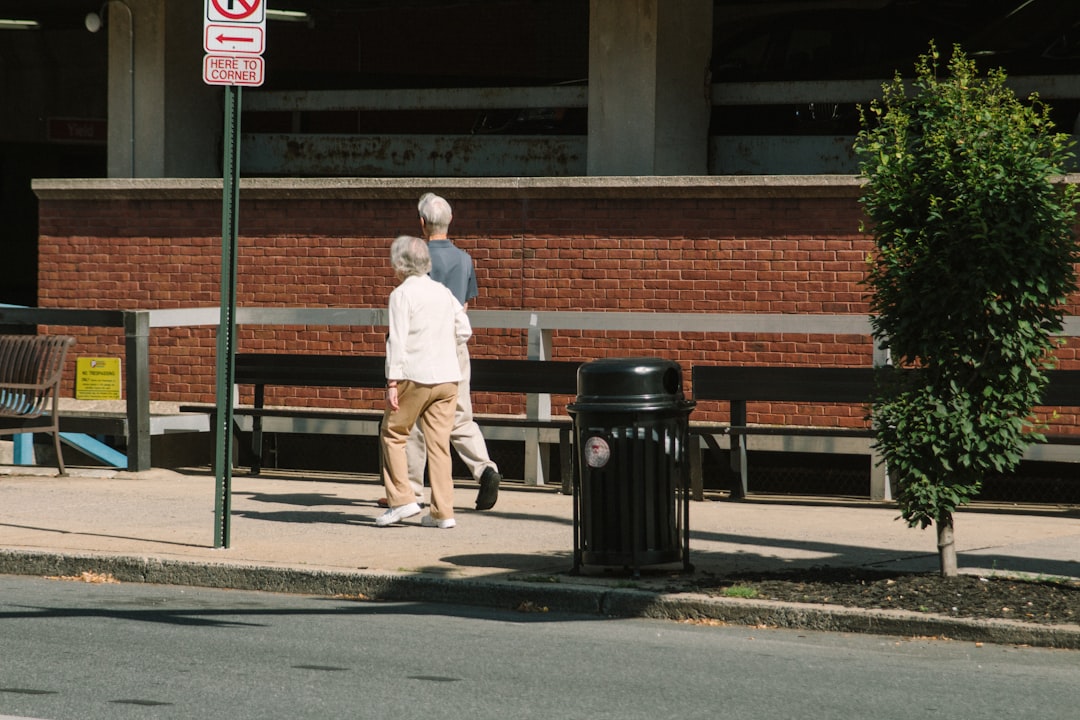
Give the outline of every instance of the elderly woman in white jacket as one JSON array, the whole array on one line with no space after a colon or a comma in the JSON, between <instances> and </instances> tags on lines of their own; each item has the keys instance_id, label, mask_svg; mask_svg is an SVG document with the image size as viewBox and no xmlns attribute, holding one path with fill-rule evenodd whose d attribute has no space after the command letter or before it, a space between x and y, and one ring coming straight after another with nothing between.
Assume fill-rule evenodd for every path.
<instances>
[{"instance_id":1,"label":"elderly woman in white jacket","mask_svg":"<svg viewBox=\"0 0 1080 720\"><path fill-rule=\"evenodd\" d=\"M427 442L431 505L430 514L421 519L423 527L454 528L452 464L450 440L461 373L457 357L457 347L471 336L471 327L463 306L444 285L428 277L431 261L426 242L417 237L401 236L392 241L390 257L391 265L400 283L389 297L389 331L386 350L387 406L381 430L382 474L389 507L374 523L383 528L420 513L421 509L409 479L405 446L414 424L418 424Z\"/></svg>"}]
</instances>

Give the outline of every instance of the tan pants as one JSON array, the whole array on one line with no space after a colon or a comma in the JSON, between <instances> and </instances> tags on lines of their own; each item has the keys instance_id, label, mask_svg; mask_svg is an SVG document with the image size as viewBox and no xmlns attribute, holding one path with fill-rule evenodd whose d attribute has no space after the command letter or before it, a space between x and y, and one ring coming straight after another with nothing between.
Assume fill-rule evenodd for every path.
<instances>
[{"instance_id":1,"label":"tan pants","mask_svg":"<svg viewBox=\"0 0 1080 720\"><path fill-rule=\"evenodd\" d=\"M444 383L436 385L421 385L408 380L398 381L398 407L396 411L388 409L383 419L381 435L382 475L389 506L396 507L416 501L416 494L409 481L406 443L414 425L418 426L426 441L431 495L431 516L436 519L448 519L454 517L453 504L452 460L450 453L450 436L454 421L458 388L457 383Z\"/></svg>"},{"instance_id":2,"label":"tan pants","mask_svg":"<svg viewBox=\"0 0 1080 720\"><path fill-rule=\"evenodd\" d=\"M451 446L455 449L474 480L478 482L485 471L489 468L499 471L496 463L491 460L480 427L474 420L470 392L471 365L469 352L466 343L461 343L456 347L462 379L458 384L457 404L453 426L450 436ZM425 463L427 462L427 449L422 434L414 429L406 448L409 465L409 475L416 495L422 495Z\"/></svg>"}]
</instances>

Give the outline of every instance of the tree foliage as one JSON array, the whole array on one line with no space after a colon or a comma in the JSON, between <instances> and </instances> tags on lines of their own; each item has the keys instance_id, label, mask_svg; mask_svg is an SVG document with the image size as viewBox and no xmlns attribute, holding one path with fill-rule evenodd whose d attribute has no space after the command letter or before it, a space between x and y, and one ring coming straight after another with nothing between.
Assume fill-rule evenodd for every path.
<instances>
[{"instance_id":1,"label":"tree foliage","mask_svg":"<svg viewBox=\"0 0 1080 720\"><path fill-rule=\"evenodd\" d=\"M865 109L855 147L866 184L862 201L876 245L868 280L874 339L890 349L895 367L873 403L877 446L897 483L897 499L908 525L951 524L953 511L976 495L986 474L1014 469L1028 444L1041 439L1029 418L1045 387L1057 330L1062 328L1064 299L1075 288L1077 187L1057 182L1072 153L1069 136L1055 132L1046 107L1034 95L1024 103L1006 86L1004 70L992 70L982 78L958 45L940 78L938 52L932 43L928 53L918 58L911 96L899 74L883 88L883 97Z\"/></svg>"}]
</instances>

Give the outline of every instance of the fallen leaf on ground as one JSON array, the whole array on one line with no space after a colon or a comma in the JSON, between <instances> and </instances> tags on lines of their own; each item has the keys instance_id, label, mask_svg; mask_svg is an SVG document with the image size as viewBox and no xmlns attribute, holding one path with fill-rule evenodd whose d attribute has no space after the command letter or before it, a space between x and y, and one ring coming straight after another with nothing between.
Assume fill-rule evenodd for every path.
<instances>
[{"instance_id":1,"label":"fallen leaf on ground","mask_svg":"<svg viewBox=\"0 0 1080 720\"><path fill-rule=\"evenodd\" d=\"M104 574L91 571L85 571L80 574L72 576L46 576L45 579L67 581L82 582L98 584L119 584L120 581L115 578L110 572Z\"/></svg>"}]
</instances>

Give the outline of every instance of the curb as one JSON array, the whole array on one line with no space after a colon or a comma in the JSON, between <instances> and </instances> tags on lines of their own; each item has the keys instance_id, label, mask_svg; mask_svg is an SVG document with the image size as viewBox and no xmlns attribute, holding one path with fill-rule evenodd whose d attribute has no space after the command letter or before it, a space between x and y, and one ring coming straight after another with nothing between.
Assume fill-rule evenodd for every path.
<instances>
[{"instance_id":1,"label":"curb","mask_svg":"<svg viewBox=\"0 0 1080 720\"><path fill-rule=\"evenodd\" d=\"M1009 620L977 620L895 610L867 610L838 606L723 598L690 593L667 593L590 584L533 583L521 580L450 579L405 573L351 573L269 566L206 563L134 557L21 552L0 549L0 575L74 576L91 569L124 582L332 596L341 595L374 601L405 601L455 604L536 612L552 611L626 618L647 618L680 621L711 621L756 627L878 634L905 637L936 637L942 639L1080 650L1080 625L1045 625Z\"/></svg>"}]
</instances>

